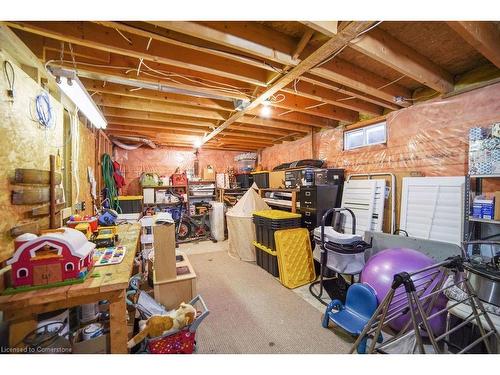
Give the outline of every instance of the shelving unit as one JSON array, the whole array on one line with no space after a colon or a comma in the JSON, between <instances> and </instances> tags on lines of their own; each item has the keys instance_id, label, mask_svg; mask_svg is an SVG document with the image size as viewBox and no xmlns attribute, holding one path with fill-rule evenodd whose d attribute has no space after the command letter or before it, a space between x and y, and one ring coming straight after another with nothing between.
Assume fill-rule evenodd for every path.
<instances>
[{"instance_id":1,"label":"shelving unit","mask_svg":"<svg viewBox=\"0 0 500 375\"><path fill-rule=\"evenodd\" d=\"M277 189L267 188L265 189L259 189L259 194L269 206L273 206L275 207L289 209L292 213L296 213L299 208L300 210L300 204L297 199L300 189ZM265 195L266 192L273 192L290 193L291 200L290 201L271 198L266 198Z\"/></svg>"},{"instance_id":2,"label":"shelving unit","mask_svg":"<svg viewBox=\"0 0 500 375\"><path fill-rule=\"evenodd\" d=\"M471 216L471 209L474 197L482 194L482 180L487 178L490 179L499 179L500 175L496 174L497 175L467 175L465 178L464 217L464 241L481 239L482 231L482 224L500 225L500 221L498 220L478 218ZM475 182L474 195L472 195L472 179ZM500 202L496 203L500 205Z\"/></svg>"},{"instance_id":3,"label":"shelving unit","mask_svg":"<svg viewBox=\"0 0 500 375\"><path fill-rule=\"evenodd\" d=\"M224 197L227 196L236 197L236 201L238 201L248 190L248 188L231 188L227 189L223 188L217 188L216 193L217 197L217 201L224 203Z\"/></svg>"}]
</instances>

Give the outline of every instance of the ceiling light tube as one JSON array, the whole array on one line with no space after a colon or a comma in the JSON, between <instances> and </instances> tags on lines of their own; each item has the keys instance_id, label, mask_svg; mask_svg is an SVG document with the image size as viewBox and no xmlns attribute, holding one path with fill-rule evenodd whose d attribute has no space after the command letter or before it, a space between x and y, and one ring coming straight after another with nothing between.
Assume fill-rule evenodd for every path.
<instances>
[{"instance_id":1,"label":"ceiling light tube","mask_svg":"<svg viewBox=\"0 0 500 375\"><path fill-rule=\"evenodd\" d=\"M51 73L59 78L56 82L65 95L69 97L69 98L83 114L96 128L103 129L107 127L107 122L104 116L95 103L77 76L74 71L70 71L62 69L52 69Z\"/></svg>"}]
</instances>

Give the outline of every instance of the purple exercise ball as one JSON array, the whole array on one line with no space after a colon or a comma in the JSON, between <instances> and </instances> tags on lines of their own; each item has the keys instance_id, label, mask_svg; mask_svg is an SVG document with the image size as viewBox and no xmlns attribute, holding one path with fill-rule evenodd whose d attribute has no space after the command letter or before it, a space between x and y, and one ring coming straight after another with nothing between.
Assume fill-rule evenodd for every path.
<instances>
[{"instance_id":1,"label":"purple exercise ball","mask_svg":"<svg viewBox=\"0 0 500 375\"><path fill-rule=\"evenodd\" d=\"M432 265L436 262L424 254L416 250L405 248L390 248L382 251L371 257L366 263L361 274L361 282L369 284L376 292L378 302L381 303L391 288L394 275L402 272L406 272L410 273ZM446 314L444 313L430 320L430 324L435 335L438 335L444 332ZM402 330L411 317L410 311L389 323L390 327L398 331ZM433 275L420 274L413 277L417 291L419 285L423 285L427 281L434 277ZM399 296L395 296L389 308L392 309L407 303L406 292ZM441 295L437 299L430 315L442 309L446 305L447 299ZM431 284L427 286L423 295L429 294L437 283L439 278L436 278ZM400 286L395 293L404 292L404 287ZM431 301L429 297L425 302Z\"/></svg>"}]
</instances>

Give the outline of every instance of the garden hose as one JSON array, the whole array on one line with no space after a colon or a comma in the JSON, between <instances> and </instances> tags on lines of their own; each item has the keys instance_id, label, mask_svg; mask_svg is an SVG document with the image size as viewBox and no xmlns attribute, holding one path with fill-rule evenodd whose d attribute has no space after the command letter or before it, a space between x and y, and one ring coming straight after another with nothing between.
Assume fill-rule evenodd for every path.
<instances>
[{"instance_id":1,"label":"garden hose","mask_svg":"<svg viewBox=\"0 0 500 375\"><path fill-rule=\"evenodd\" d=\"M120 213L122 212L119 203L118 199L115 199L118 197L118 193L115 182L113 174L114 174L114 168L113 163L109 154L103 154L102 161L102 173L105 186L107 190L107 198L109 198L109 203L111 208Z\"/></svg>"}]
</instances>

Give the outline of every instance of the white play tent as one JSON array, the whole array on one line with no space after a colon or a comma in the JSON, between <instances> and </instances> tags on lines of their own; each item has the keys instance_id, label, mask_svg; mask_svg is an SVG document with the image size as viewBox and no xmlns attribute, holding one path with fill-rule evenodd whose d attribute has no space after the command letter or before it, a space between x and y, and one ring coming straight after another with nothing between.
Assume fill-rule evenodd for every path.
<instances>
[{"instance_id":1,"label":"white play tent","mask_svg":"<svg viewBox=\"0 0 500 375\"><path fill-rule=\"evenodd\" d=\"M258 187L254 184L243 196L234 207L227 212L226 216L228 231L228 254L234 258L246 261L255 261L255 250L252 243L255 239L255 230L251 215L256 211L270 209L264 200L259 196L255 190Z\"/></svg>"}]
</instances>

